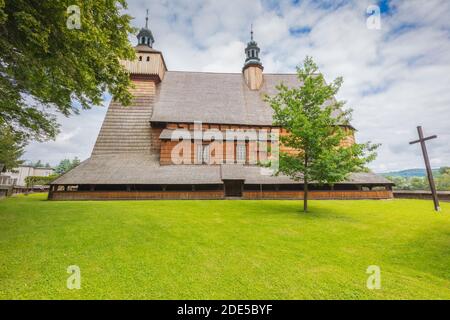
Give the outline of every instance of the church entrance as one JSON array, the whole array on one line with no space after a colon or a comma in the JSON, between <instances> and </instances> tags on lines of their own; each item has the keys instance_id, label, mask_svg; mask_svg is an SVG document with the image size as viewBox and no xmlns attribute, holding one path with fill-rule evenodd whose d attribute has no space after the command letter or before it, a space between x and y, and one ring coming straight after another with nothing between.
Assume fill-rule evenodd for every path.
<instances>
[{"instance_id":1,"label":"church entrance","mask_svg":"<svg viewBox=\"0 0 450 320\"><path fill-rule=\"evenodd\" d=\"M244 180L224 180L225 192L225 197L242 197L242 195Z\"/></svg>"}]
</instances>

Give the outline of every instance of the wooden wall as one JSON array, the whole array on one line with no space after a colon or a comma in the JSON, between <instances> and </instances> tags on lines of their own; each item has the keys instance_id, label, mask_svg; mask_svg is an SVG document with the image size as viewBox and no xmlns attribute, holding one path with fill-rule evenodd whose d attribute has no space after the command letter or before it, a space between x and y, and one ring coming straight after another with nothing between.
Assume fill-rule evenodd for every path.
<instances>
[{"instance_id":1,"label":"wooden wall","mask_svg":"<svg viewBox=\"0 0 450 320\"><path fill-rule=\"evenodd\" d=\"M136 59L132 61L125 60L120 62L130 74L137 75L147 75L154 76L158 77L158 81L162 81L165 75L166 69L163 57L161 53L157 52L136 52Z\"/></svg>"},{"instance_id":2,"label":"wooden wall","mask_svg":"<svg viewBox=\"0 0 450 320\"><path fill-rule=\"evenodd\" d=\"M262 66L252 65L250 65L244 69L244 77L248 87L252 90L259 90L261 87L263 83L264 79L263 74L263 70Z\"/></svg>"},{"instance_id":3,"label":"wooden wall","mask_svg":"<svg viewBox=\"0 0 450 320\"><path fill-rule=\"evenodd\" d=\"M221 190L213 191L141 191L136 192L116 191L93 191L89 192L79 191L54 191L49 194L49 200L133 200L156 199L179 199L183 200L194 199L224 199L224 192ZM310 199L323 200L332 200L330 199L343 200L372 199L392 199L392 191L310 191ZM303 192L297 191L244 191L242 199L295 199L299 200L303 199Z\"/></svg>"},{"instance_id":4,"label":"wooden wall","mask_svg":"<svg viewBox=\"0 0 450 320\"><path fill-rule=\"evenodd\" d=\"M309 199L324 200L328 199L345 200L370 199L389 199L393 198L392 191L386 190L380 191L309 191ZM302 191L243 191L243 199L303 199L304 195Z\"/></svg>"},{"instance_id":5,"label":"wooden wall","mask_svg":"<svg viewBox=\"0 0 450 320\"><path fill-rule=\"evenodd\" d=\"M160 165L168 165L175 164L171 158L172 150L180 143L179 141L163 140L158 142L155 141L151 143L155 146L160 146ZM232 129L233 130L267 130L268 134L272 129L279 129L275 127L265 126L248 126L212 124L202 124L202 130L216 129L221 131L225 140L226 134L226 130ZM232 154L232 158L228 160L236 160L236 148L237 142L234 143L234 147L224 141L223 142L223 161L219 163L226 163L227 148L230 148L230 154ZM194 124L190 123L168 123L166 126L167 129L182 129L191 131L194 130ZM352 129L346 127L345 130L348 134L346 138L342 142L342 146L349 146L355 143L354 133ZM257 141L246 141L246 164L250 164L250 150L257 150ZM190 162L188 155L184 161L193 164L195 163L195 153L194 142L191 142L191 149ZM280 152L295 154L297 150L280 145ZM252 157L256 161L266 160L261 158L260 155L256 155L253 151ZM279 131L280 136L289 134L284 128ZM155 132L151 134L154 137L162 131ZM208 144L208 141L204 141L204 144ZM189 149L187 145L185 149ZM213 153L212 158L215 157Z\"/></svg>"},{"instance_id":6,"label":"wooden wall","mask_svg":"<svg viewBox=\"0 0 450 320\"><path fill-rule=\"evenodd\" d=\"M164 191L166 192L158 191L135 191L131 192L121 191L89 191L85 192L81 191L66 192L62 191L52 192L49 195L49 200L129 200L174 199L188 200L191 199L223 199L223 191L219 190L220 191Z\"/></svg>"}]
</instances>

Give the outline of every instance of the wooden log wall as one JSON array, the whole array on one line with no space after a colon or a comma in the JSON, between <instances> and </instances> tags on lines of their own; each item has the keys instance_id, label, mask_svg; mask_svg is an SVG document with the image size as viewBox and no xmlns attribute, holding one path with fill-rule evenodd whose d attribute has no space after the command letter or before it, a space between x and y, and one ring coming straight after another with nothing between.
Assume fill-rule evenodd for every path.
<instances>
[{"instance_id":1,"label":"wooden log wall","mask_svg":"<svg viewBox=\"0 0 450 320\"><path fill-rule=\"evenodd\" d=\"M49 194L49 200L132 200L163 199L178 199L182 200L197 199L224 199L224 192L221 190L215 190L213 191L133 191L133 192L119 191L54 191ZM384 190L386 191L310 191L310 199L321 200L330 200L334 199L339 200L377 199L392 199L392 191ZM244 191L242 199L246 199L250 200L259 199L263 200L268 199L292 199L299 200L303 199L303 192L297 191Z\"/></svg>"},{"instance_id":2,"label":"wooden log wall","mask_svg":"<svg viewBox=\"0 0 450 320\"><path fill-rule=\"evenodd\" d=\"M160 165L169 165L174 164L171 158L172 150L178 145L179 141L164 140L160 141L152 141L152 146L160 146ZM225 140L226 134L226 130L232 129L233 130L266 130L269 132L276 127L264 126L246 126L234 125L212 124L202 124L202 130L216 129L221 131ZM257 141L246 142L246 164L249 164L251 154L254 159L258 161L264 160L254 153L250 154L252 150L256 150L257 146ZM236 159L236 141L233 146L224 142L222 143L223 147L223 157L224 161L220 163L226 163L227 147L229 149L232 161ZM183 129L191 131L194 130L194 124L190 123L168 123L166 127L168 129ZM355 143L354 133L352 129L346 127L345 129L348 135L342 142L342 146L349 146ZM297 152L296 150L282 145L280 145L280 152L290 153L293 154ZM190 164L194 164L196 152L195 151L194 143L192 141L191 146ZM288 133L284 128L279 131L280 135L287 135ZM155 131L152 135L155 140L159 131ZM185 160L186 161L190 160L188 156ZM209 143L206 140L205 143Z\"/></svg>"},{"instance_id":3,"label":"wooden log wall","mask_svg":"<svg viewBox=\"0 0 450 320\"><path fill-rule=\"evenodd\" d=\"M309 191L309 199L316 200L330 200L334 199L339 200L347 200L370 199L389 199L393 198L392 191L387 190L373 191L354 191ZM301 191L243 191L243 199L303 199L304 193Z\"/></svg>"}]
</instances>

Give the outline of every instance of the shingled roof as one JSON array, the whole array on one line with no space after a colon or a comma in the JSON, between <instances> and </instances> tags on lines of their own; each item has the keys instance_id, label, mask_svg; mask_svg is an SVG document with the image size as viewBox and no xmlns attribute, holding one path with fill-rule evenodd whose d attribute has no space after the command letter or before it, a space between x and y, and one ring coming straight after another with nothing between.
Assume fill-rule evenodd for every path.
<instances>
[{"instance_id":1,"label":"shingled roof","mask_svg":"<svg viewBox=\"0 0 450 320\"><path fill-rule=\"evenodd\" d=\"M244 179L246 184L287 184L298 183L283 175L275 176L261 174L261 168L256 166L232 165L174 165L160 166L157 157L143 154L119 154L117 155L108 155L96 156L83 162L77 167L56 180L52 184L130 184L171 184L175 185L190 184L219 184L228 179ZM370 173L352 173L343 184L361 184L365 185L378 184L393 184L383 177Z\"/></svg>"},{"instance_id":2,"label":"shingled roof","mask_svg":"<svg viewBox=\"0 0 450 320\"><path fill-rule=\"evenodd\" d=\"M195 72L167 72L163 82L159 85L157 90L153 115L150 121L157 122L188 122L201 121L205 123L256 125L271 126L273 122L273 112L269 104L263 100L265 95L273 95L277 93L276 85L283 83L289 87L299 86L300 84L296 74L264 74L264 81L260 90L250 90L245 81L242 73L217 73Z\"/></svg>"}]
</instances>

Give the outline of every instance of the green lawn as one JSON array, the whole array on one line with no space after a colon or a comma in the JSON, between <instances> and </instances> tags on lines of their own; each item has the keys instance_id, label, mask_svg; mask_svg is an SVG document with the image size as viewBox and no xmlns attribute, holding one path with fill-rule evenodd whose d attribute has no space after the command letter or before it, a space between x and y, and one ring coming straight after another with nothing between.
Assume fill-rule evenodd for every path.
<instances>
[{"instance_id":1,"label":"green lawn","mask_svg":"<svg viewBox=\"0 0 450 320\"><path fill-rule=\"evenodd\" d=\"M77 299L82 298L107 299L375 299L450 298L450 203L442 203L443 212L437 215L432 209L432 201L408 200L374 201L311 201L311 213L301 213L301 201L131 201L101 202L48 202L43 194L0 200L0 299ZM368 265L380 265L382 286L381 290L368 290L366 286ZM67 268L70 264L80 266L82 281L80 290L66 289Z\"/></svg>"}]
</instances>

